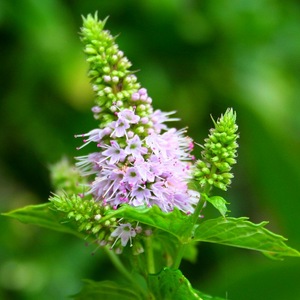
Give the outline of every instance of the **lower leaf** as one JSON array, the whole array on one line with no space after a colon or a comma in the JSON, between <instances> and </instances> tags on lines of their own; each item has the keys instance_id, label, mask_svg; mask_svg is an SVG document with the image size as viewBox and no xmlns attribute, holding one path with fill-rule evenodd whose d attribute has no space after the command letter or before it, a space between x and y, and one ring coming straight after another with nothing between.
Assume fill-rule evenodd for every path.
<instances>
[{"instance_id":1,"label":"lower leaf","mask_svg":"<svg viewBox=\"0 0 300 300\"><path fill-rule=\"evenodd\" d=\"M93 300L97 299L118 300L144 300L136 291L136 289L130 286L124 286L112 281L105 281L97 282L90 280L84 280L85 284L82 290L76 295L72 296L73 299L78 300Z\"/></svg>"},{"instance_id":2,"label":"lower leaf","mask_svg":"<svg viewBox=\"0 0 300 300\"><path fill-rule=\"evenodd\" d=\"M180 270L173 270L169 268L165 268L159 273L154 275L150 275L148 280L150 290L156 300L200 300L225 300L220 298L215 298L204 294L192 288L191 284L181 272Z\"/></svg>"}]
</instances>

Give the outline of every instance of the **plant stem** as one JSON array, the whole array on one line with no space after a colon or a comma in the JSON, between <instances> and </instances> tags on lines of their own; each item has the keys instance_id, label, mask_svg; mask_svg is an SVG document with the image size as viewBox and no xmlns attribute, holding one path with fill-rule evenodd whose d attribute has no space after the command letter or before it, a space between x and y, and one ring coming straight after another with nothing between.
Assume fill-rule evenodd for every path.
<instances>
[{"instance_id":1,"label":"plant stem","mask_svg":"<svg viewBox=\"0 0 300 300\"><path fill-rule=\"evenodd\" d=\"M206 194L206 195L210 192L211 185L207 184L203 186L201 194L202 197L200 199L191 218L189 232L187 235L189 239L193 236L193 232L195 228L195 226L199 218L199 216L205 202L205 197L203 197L202 195ZM179 269L184 253L186 246L190 241L185 242L187 243L181 243L176 254L172 268L175 269Z\"/></svg>"},{"instance_id":2,"label":"plant stem","mask_svg":"<svg viewBox=\"0 0 300 300\"><path fill-rule=\"evenodd\" d=\"M146 239L145 237L145 244L146 248L145 250L148 270L148 274L154 274L156 273L155 266L154 254L153 252L152 241L151 237L147 237Z\"/></svg>"},{"instance_id":3,"label":"plant stem","mask_svg":"<svg viewBox=\"0 0 300 300\"><path fill-rule=\"evenodd\" d=\"M117 255L111 250L106 247L103 247L103 248L112 262L115 267L121 274L125 276L125 278L135 286L137 290L141 293L142 297L141 299L148 299L147 296L148 298L146 291L141 287L130 273L125 267Z\"/></svg>"},{"instance_id":4,"label":"plant stem","mask_svg":"<svg viewBox=\"0 0 300 300\"><path fill-rule=\"evenodd\" d=\"M119 272L125 276L128 280L135 283L135 281L133 280L131 275L125 267L117 255L111 250L106 247L104 247L104 249L109 257L113 264Z\"/></svg>"},{"instance_id":5,"label":"plant stem","mask_svg":"<svg viewBox=\"0 0 300 300\"><path fill-rule=\"evenodd\" d=\"M176 270L177 269L179 269L183 256L186 246L186 244L180 244L175 258L174 261L172 268Z\"/></svg>"},{"instance_id":6,"label":"plant stem","mask_svg":"<svg viewBox=\"0 0 300 300\"><path fill-rule=\"evenodd\" d=\"M148 293L138 282L135 278L126 268L122 262L119 258L120 257L113 252L113 251L106 247L103 247L108 256L115 267L129 282L131 282L136 289L136 290L140 292L140 294L141 298L138 299L149 299L153 299L151 297L149 298L149 294ZM154 259L153 262L154 264Z\"/></svg>"}]
</instances>

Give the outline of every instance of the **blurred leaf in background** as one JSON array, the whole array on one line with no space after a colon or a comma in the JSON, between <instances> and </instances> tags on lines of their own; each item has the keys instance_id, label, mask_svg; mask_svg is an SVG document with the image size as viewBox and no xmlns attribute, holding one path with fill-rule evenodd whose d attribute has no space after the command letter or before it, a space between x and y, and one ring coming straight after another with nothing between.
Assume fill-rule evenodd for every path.
<instances>
[{"instance_id":1,"label":"blurred leaf in background","mask_svg":"<svg viewBox=\"0 0 300 300\"><path fill-rule=\"evenodd\" d=\"M50 165L64 156L72 157L76 155L74 134L86 132L95 126L90 109L93 103L91 90L86 75L86 66L78 35L82 15L98 11L99 17L104 18L109 15L108 27L115 36L119 34L118 43L132 62L134 70L142 69L137 75L153 99L155 107L164 110L176 110L181 120L177 127L189 126L189 135L201 144L211 125L210 114L215 117L231 106L236 110L241 135L238 162L235 168L235 181L227 196L232 216L249 216L254 223L270 219L270 229L289 238L290 246L300 249L298 214L300 210L299 192L300 172L300 100L300 6L297 0L282 1L276 0L188 0L119 0L113 1L21 0L17 1L1 0L0 5L1 68L0 103L0 166L1 212L27 205L46 202L51 189L48 171ZM93 246L86 247L76 238L25 225L1 217L0 282L0 299L61 299L80 290L80 279L89 277L96 280L104 278L103 271L111 268L99 250L92 258ZM293 259L277 262L270 261L256 253L211 245L201 245L197 264L185 263L182 271L195 287L208 293L231 299L288 299L295 300L300 298L300 261Z\"/></svg>"}]
</instances>

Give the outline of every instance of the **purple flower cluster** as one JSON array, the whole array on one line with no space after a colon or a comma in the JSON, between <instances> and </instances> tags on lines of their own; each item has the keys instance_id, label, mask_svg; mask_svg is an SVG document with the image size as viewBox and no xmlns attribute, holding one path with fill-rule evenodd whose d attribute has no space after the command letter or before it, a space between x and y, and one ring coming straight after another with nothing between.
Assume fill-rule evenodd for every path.
<instances>
[{"instance_id":1,"label":"purple flower cluster","mask_svg":"<svg viewBox=\"0 0 300 300\"><path fill-rule=\"evenodd\" d=\"M95 200L105 205L109 205L115 209L124 203L134 206L145 206L150 207L157 204L163 212L170 212L176 207L187 214L192 213L200 197L198 193L189 189L187 184L191 176L191 166L193 143L191 139L185 135L185 130L169 129L165 123L169 121L177 120L169 117L172 113L164 113L158 110L146 115L137 112L137 107L133 105L121 110L116 103L115 119L104 128L92 130L86 134L81 135L84 139L84 144L79 149L90 143L96 143L98 151L86 156L77 157L77 166L84 176L94 175L93 180L90 185L88 193L92 194ZM131 95L132 102L139 101L150 102L146 89L143 88Z\"/></svg>"},{"instance_id":2,"label":"purple flower cluster","mask_svg":"<svg viewBox=\"0 0 300 300\"><path fill-rule=\"evenodd\" d=\"M116 119L103 129L95 129L84 135L78 135L86 138L82 147L92 142L96 143L99 151L85 156L77 157L77 164L83 175L96 174L88 192L93 194L95 200L117 209L119 205L126 203L132 206L145 206L150 207L157 204L163 212L170 212L176 207L186 213L192 213L199 199L199 193L188 189L187 182L191 177L190 162L193 158L190 153L193 147L193 141L188 137L184 136L185 130L168 129L165 122L170 120L167 113L156 111L147 117L148 121L151 125L148 129L148 135L142 139L134 130L145 121L136 114L133 108L125 109L115 114ZM137 93L132 95L132 98L137 98ZM143 96L146 89L142 89Z\"/></svg>"},{"instance_id":3,"label":"purple flower cluster","mask_svg":"<svg viewBox=\"0 0 300 300\"><path fill-rule=\"evenodd\" d=\"M131 64L119 48L110 32L104 29L105 21L99 21L97 15L85 18L81 33L89 68L88 75L91 81L95 95L95 105L92 110L95 119L101 121L98 128L77 137L82 137L84 142L80 149L90 144L96 145L97 150L85 156L77 157L77 167L90 183L83 190L99 204L99 211L111 208L116 209L125 204L135 207L141 206L146 207L158 206L163 212L171 212L175 207L187 214L192 213L199 200L200 194L188 188L188 183L192 177L191 167L193 158L191 154L193 147L193 141L185 135L185 130L176 130L167 126L167 122L179 120L172 117L174 112L165 113L159 110L153 111L152 100L148 95L147 90L141 87L134 72L130 70ZM134 238L145 235L148 229L134 221L121 219L105 222L102 227L98 237L103 245L108 243L113 247L123 247ZM135 253L141 253L143 247L133 247ZM98 235L100 231L98 223L94 230ZM110 244L114 238L115 242Z\"/></svg>"}]
</instances>

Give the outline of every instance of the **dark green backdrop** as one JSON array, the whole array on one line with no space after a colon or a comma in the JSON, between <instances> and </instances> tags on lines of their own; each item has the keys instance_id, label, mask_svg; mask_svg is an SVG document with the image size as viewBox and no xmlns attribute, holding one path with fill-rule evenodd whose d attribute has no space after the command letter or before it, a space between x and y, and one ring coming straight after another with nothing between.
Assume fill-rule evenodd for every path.
<instances>
[{"instance_id":1,"label":"dark green backdrop","mask_svg":"<svg viewBox=\"0 0 300 300\"><path fill-rule=\"evenodd\" d=\"M0 0L0 80L0 212L27 205L46 202L50 192L49 166L64 156L72 157L78 154L74 148L81 142L74 139L73 134L86 132L96 126L91 114L92 94L86 75L86 65L78 35L82 15L98 11L100 18L110 15L107 26L114 35L120 34L117 42L139 72L138 77L154 100L154 107L167 111L176 109L181 120L177 127L189 126L189 135L201 144L211 125L210 114L215 117L231 106L237 111L240 135L238 164L234 169L236 178L226 197L231 204L231 216L249 216L254 223L270 219L268 228L289 238L289 245L300 250L300 228L299 223L300 201L300 158L300 7L298 1L262 0L145 0L141 1L117 0L88 0L84 1L66 0ZM81 288L80 278L102 279L113 275L114 270L100 251L92 256L93 247L85 247L83 242L72 237L27 225L0 217L0 299L37 299L42 300L63 299ZM198 264L183 263L182 270L195 287L205 292L233 300L300 299L300 260L289 258L282 262L274 262L254 252L204 244L199 247Z\"/></svg>"}]
</instances>

